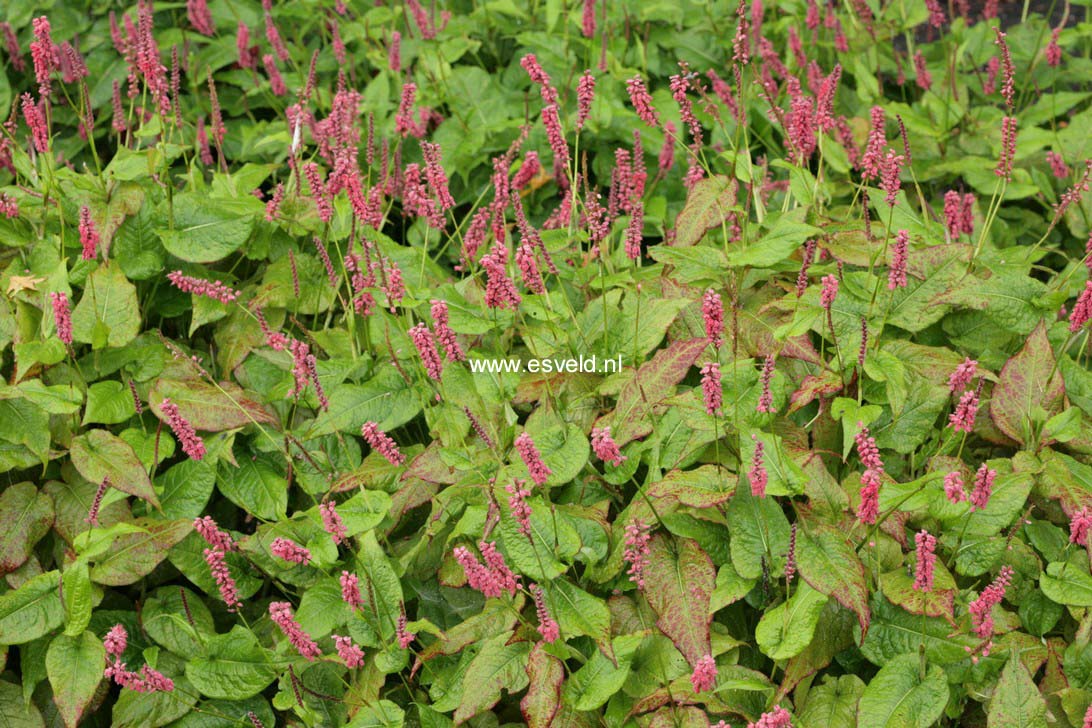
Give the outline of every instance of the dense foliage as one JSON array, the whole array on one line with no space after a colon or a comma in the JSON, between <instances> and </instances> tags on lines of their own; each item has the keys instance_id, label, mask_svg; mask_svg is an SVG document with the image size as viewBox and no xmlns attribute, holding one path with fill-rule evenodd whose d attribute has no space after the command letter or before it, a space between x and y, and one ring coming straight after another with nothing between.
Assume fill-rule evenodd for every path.
<instances>
[{"instance_id":1,"label":"dense foliage","mask_svg":"<svg viewBox=\"0 0 1092 728\"><path fill-rule=\"evenodd\" d=\"M4 725L699 726L1092 726L1092 377L1089 360L1092 94L1088 7L1069 6L1050 20L994 1L703 2L387 2L206 0L126 6L7 0L0 30L0 426L0 720Z\"/></svg>"}]
</instances>

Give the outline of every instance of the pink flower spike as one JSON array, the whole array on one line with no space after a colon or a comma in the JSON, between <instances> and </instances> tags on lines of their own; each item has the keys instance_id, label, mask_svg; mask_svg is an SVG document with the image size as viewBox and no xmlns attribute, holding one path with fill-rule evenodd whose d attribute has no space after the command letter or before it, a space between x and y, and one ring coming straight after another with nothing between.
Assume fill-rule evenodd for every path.
<instances>
[{"instance_id":1,"label":"pink flower spike","mask_svg":"<svg viewBox=\"0 0 1092 728\"><path fill-rule=\"evenodd\" d=\"M722 301L720 295L711 288L705 292L702 301L702 312L707 338L713 346L719 348L722 342L721 336L724 330Z\"/></svg>"},{"instance_id":2,"label":"pink flower spike","mask_svg":"<svg viewBox=\"0 0 1092 728\"><path fill-rule=\"evenodd\" d=\"M773 406L773 399L771 391L771 382L774 371L775 361L772 354L766 354L760 379L762 390L755 410L760 413L772 413L776 412Z\"/></svg>"},{"instance_id":3,"label":"pink flower spike","mask_svg":"<svg viewBox=\"0 0 1092 728\"><path fill-rule=\"evenodd\" d=\"M578 84L578 112L576 126L576 131L580 132L589 116L591 106L594 96L596 81L590 70L586 70Z\"/></svg>"},{"instance_id":4,"label":"pink flower spike","mask_svg":"<svg viewBox=\"0 0 1092 728\"><path fill-rule=\"evenodd\" d=\"M628 457L622 455L617 445L611 436L611 429L609 426L601 428L593 428L592 432L591 441L592 448L598 458L604 462L609 463L614 466L620 466Z\"/></svg>"},{"instance_id":5,"label":"pink flower spike","mask_svg":"<svg viewBox=\"0 0 1092 728\"><path fill-rule=\"evenodd\" d=\"M411 633L407 631L407 620L404 608L403 604L396 625L396 634L400 649L407 649L416 637L416 633Z\"/></svg>"},{"instance_id":6,"label":"pink flower spike","mask_svg":"<svg viewBox=\"0 0 1092 728\"><path fill-rule=\"evenodd\" d=\"M191 424L181 414L177 406L166 397L160 405L163 414L166 418L169 426L182 445L183 452L193 460L200 460L204 457L206 450L203 440L199 437Z\"/></svg>"},{"instance_id":7,"label":"pink flower spike","mask_svg":"<svg viewBox=\"0 0 1092 728\"><path fill-rule=\"evenodd\" d=\"M721 374L719 363L715 362L709 362L703 366L701 370L702 378L701 383L706 413L715 416L720 414L722 403L723 392Z\"/></svg>"},{"instance_id":8,"label":"pink flower spike","mask_svg":"<svg viewBox=\"0 0 1092 728\"><path fill-rule=\"evenodd\" d=\"M695 693L700 693L708 691L715 687L717 675L717 669L715 661L712 656L708 654L700 658L694 669L690 678L692 687Z\"/></svg>"},{"instance_id":9,"label":"pink flower spike","mask_svg":"<svg viewBox=\"0 0 1092 728\"><path fill-rule=\"evenodd\" d=\"M907 287L907 265L909 232L905 230L899 230L896 237L889 273L888 286L889 290Z\"/></svg>"},{"instance_id":10,"label":"pink flower spike","mask_svg":"<svg viewBox=\"0 0 1092 728\"><path fill-rule=\"evenodd\" d=\"M1069 321L1069 331L1072 333L1078 333L1084 325L1092 318L1092 278L1086 284L1084 289L1079 296L1070 314Z\"/></svg>"},{"instance_id":11,"label":"pink flower spike","mask_svg":"<svg viewBox=\"0 0 1092 728\"><path fill-rule=\"evenodd\" d=\"M1061 64L1062 58L1062 51L1058 43L1058 39L1062 28L1058 27L1052 31L1051 39L1048 44L1045 50L1045 56L1048 66L1053 67L1057 67Z\"/></svg>"},{"instance_id":12,"label":"pink flower spike","mask_svg":"<svg viewBox=\"0 0 1092 728\"><path fill-rule=\"evenodd\" d=\"M124 626L119 623L112 628L103 639L103 643L107 654L113 657L120 657L127 647L128 634Z\"/></svg>"},{"instance_id":13,"label":"pink flower spike","mask_svg":"<svg viewBox=\"0 0 1092 728\"><path fill-rule=\"evenodd\" d=\"M978 637L984 640L988 640L992 637L994 624L991 612L994 607L1001 603L1014 574L1012 567L1006 565L1002 567L997 578L983 590L979 597L970 604L968 609L972 617L973 630Z\"/></svg>"},{"instance_id":14,"label":"pink flower spike","mask_svg":"<svg viewBox=\"0 0 1092 728\"><path fill-rule=\"evenodd\" d=\"M400 451L395 441L386 434L378 429L377 423L370 421L364 424L361 431L362 435L372 449L377 451L393 465L400 466L405 462L406 458Z\"/></svg>"},{"instance_id":15,"label":"pink flower spike","mask_svg":"<svg viewBox=\"0 0 1092 728\"><path fill-rule=\"evenodd\" d=\"M627 574L630 579L639 589L643 589L645 585L643 573L650 561L650 541L651 537L649 525L640 520L632 520L625 528L626 537L623 555L623 561L630 565Z\"/></svg>"},{"instance_id":16,"label":"pink flower spike","mask_svg":"<svg viewBox=\"0 0 1092 728\"><path fill-rule=\"evenodd\" d=\"M519 532L527 538L531 538L531 530L530 519L532 512L526 500L531 494L530 490L525 488L526 481L519 479L505 487L510 496L508 504L513 516L517 523Z\"/></svg>"},{"instance_id":17,"label":"pink flower spike","mask_svg":"<svg viewBox=\"0 0 1092 728\"><path fill-rule=\"evenodd\" d=\"M560 631L558 623L550 616L541 587L536 584L531 584L529 589L533 597L536 608L536 612L539 623L538 630L544 641L548 643L554 643L560 636Z\"/></svg>"},{"instance_id":18,"label":"pink flower spike","mask_svg":"<svg viewBox=\"0 0 1092 728\"><path fill-rule=\"evenodd\" d=\"M748 728L792 728L791 715L785 708L778 706L772 711L762 714L757 722L748 724Z\"/></svg>"},{"instance_id":19,"label":"pink flower spike","mask_svg":"<svg viewBox=\"0 0 1092 728\"><path fill-rule=\"evenodd\" d=\"M862 464L868 469L883 471L884 467L879 451L874 438L870 434L868 428L862 426L858 423L860 428L855 438L858 454Z\"/></svg>"},{"instance_id":20,"label":"pink flower spike","mask_svg":"<svg viewBox=\"0 0 1092 728\"><path fill-rule=\"evenodd\" d=\"M916 549L916 565L915 580L913 588L918 591L930 592L933 588L936 557L935 552L936 538L923 529L915 537Z\"/></svg>"},{"instance_id":21,"label":"pink flower spike","mask_svg":"<svg viewBox=\"0 0 1092 728\"><path fill-rule=\"evenodd\" d=\"M321 650L311 637L299 626L292 613L291 606L288 602L272 602L269 606L269 614L271 619L280 629L299 653L309 661L313 661L322 655Z\"/></svg>"},{"instance_id":22,"label":"pink flower spike","mask_svg":"<svg viewBox=\"0 0 1092 728\"><path fill-rule=\"evenodd\" d=\"M320 505L320 513L324 529L332 538L335 544L339 545L347 540L347 530L341 517L338 513L334 501L326 501Z\"/></svg>"},{"instance_id":23,"label":"pink flower spike","mask_svg":"<svg viewBox=\"0 0 1092 728\"><path fill-rule=\"evenodd\" d=\"M857 511L857 518L861 523L870 525L875 524L879 511L879 490L881 482L880 471L867 469L861 477L862 486L860 492L861 501Z\"/></svg>"},{"instance_id":24,"label":"pink flower spike","mask_svg":"<svg viewBox=\"0 0 1092 728\"><path fill-rule=\"evenodd\" d=\"M301 565L306 565L310 563L311 557L310 550L289 539L278 537L273 539L270 545L270 551L276 556L286 561Z\"/></svg>"},{"instance_id":25,"label":"pink flower spike","mask_svg":"<svg viewBox=\"0 0 1092 728\"><path fill-rule=\"evenodd\" d=\"M980 510L986 508L992 494L993 485L997 475L996 471L989 468L985 462L980 467L976 474L974 487L969 499L971 503L971 510Z\"/></svg>"},{"instance_id":26,"label":"pink flower spike","mask_svg":"<svg viewBox=\"0 0 1092 728\"><path fill-rule=\"evenodd\" d=\"M1051 168L1053 174L1056 178L1063 179L1069 177L1071 170L1059 153L1049 150L1046 154L1046 159Z\"/></svg>"},{"instance_id":27,"label":"pink flower spike","mask_svg":"<svg viewBox=\"0 0 1092 728\"><path fill-rule=\"evenodd\" d=\"M436 345L435 336L424 323L420 323L408 332L419 354L428 376L435 381L440 381L442 373L442 363Z\"/></svg>"},{"instance_id":28,"label":"pink flower spike","mask_svg":"<svg viewBox=\"0 0 1092 728\"><path fill-rule=\"evenodd\" d=\"M979 390L966 390L962 395L956 408L949 418L949 424L955 432L972 433L974 426L979 404Z\"/></svg>"},{"instance_id":29,"label":"pink flower spike","mask_svg":"<svg viewBox=\"0 0 1092 728\"><path fill-rule=\"evenodd\" d=\"M976 375L977 367L977 361L967 358L957 367L950 376L948 383L949 388L952 395L965 390Z\"/></svg>"},{"instance_id":30,"label":"pink flower spike","mask_svg":"<svg viewBox=\"0 0 1092 728\"><path fill-rule=\"evenodd\" d=\"M752 435L752 439L755 443L755 450L752 459L751 469L748 472L748 479L750 483L752 495L756 497L765 497L766 493L766 487L768 483L768 474L764 464L764 442Z\"/></svg>"},{"instance_id":31,"label":"pink flower spike","mask_svg":"<svg viewBox=\"0 0 1092 728\"><path fill-rule=\"evenodd\" d=\"M184 275L179 269L167 275L169 281L181 291L197 296L207 297L226 305L236 301L240 294L219 281L211 281Z\"/></svg>"},{"instance_id":32,"label":"pink flower spike","mask_svg":"<svg viewBox=\"0 0 1092 728\"><path fill-rule=\"evenodd\" d=\"M211 547L225 552L238 550L232 538L227 532L221 529L212 517L208 515L194 519L193 527Z\"/></svg>"},{"instance_id":33,"label":"pink flower spike","mask_svg":"<svg viewBox=\"0 0 1092 728\"><path fill-rule=\"evenodd\" d=\"M231 575L227 564L225 552L216 548L204 549L204 557L228 610L234 612L242 604L235 581Z\"/></svg>"},{"instance_id":34,"label":"pink flower spike","mask_svg":"<svg viewBox=\"0 0 1092 728\"><path fill-rule=\"evenodd\" d=\"M551 469L543 462L541 454L535 445L532 438L527 432L523 432L516 439L514 444L526 466L534 483L539 486L544 485L552 473Z\"/></svg>"},{"instance_id":35,"label":"pink flower spike","mask_svg":"<svg viewBox=\"0 0 1092 728\"><path fill-rule=\"evenodd\" d=\"M820 296L820 304L825 310L830 311L839 289L839 282L837 277L832 274L822 277L822 288Z\"/></svg>"},{"instance_id":36,"label":"pink flower spike","mask_svg":"<svg viewBox=\"0 0 1092 728\"><path fill-rule=\"evenodd\" d=\"M358 610L364 607L364 603L360 591L358 577L353 573L343 570L340 576L341 593L343 601L347 604L354 610Z\"/></svg>"},{"instance_id":37,"label":"pink flower spike","mask_svg":"<svg viewBox=\"0 0 1092 728\"><path fill-rule=\"evenodd\" d=\"M430 310L434 323L437 338L443 346L448 359L452 361L466 361L466 355L459 343L456 335L449 325L448 304L444 300L432 299Z\"/></svg>"},{"instance_id":38,"label":"pink flower spike","mask_svg":"<svg viewBox=\"0 0 1092 728\"><path fill-rule=\"evenodd\" d=\"M332 635L339 658L343 661L348 668L352 669L363 667L364 663L364 654L362 649L353 643L350 637L338 635Z\"/></svg>"},{"instance_id":39,"label":"pink flower spike","mask_svg":"<svg viewBox=\"0 0 1092 728\"><path fill-rule=\"evenodd\" d=\"M647 125L654 128L659 126L659 119L653 106L652 99L641 77L635 77L626 81L626 84L630 99L639 118Z\"/></svg>"},{"instance_id":40,"label":"pink flower spike","mask_svg":"<svg viewBox=\"0 0 1092 728\"><path fill-rule=\"evenodd\" d=\"M951 503L956 504L963 502L967 500L965 489L961 473L958 471L952 471L947 474L944 479L944 487L945 495Z\"/></svg>"},{"instance_id":41,"label":"pink flower spike","mask_svg":"<svg viewBox=\"0 0 1092 728\"><path fill-rule=\"evenodd\" d=\"M82 256L83 260L94 260L97 255L98 245L100 241L100 237L95 225L91 217L91 212L89 206L83 205L80 210L79 226L78 226L81 244L83 249Z\"/></svg>"},{"instance_id":42,"label":"pink flower spike","mask_svg":"<svg viewBox=\"0 0 1092 728\"><path fill-rule=\"evenodd\" d=\"M58 339L67 346L71 346L73 341L73 335L69 300L66 294L62 292L51 292L50 296Z\"/></svg>"},{"instance_id":43,"label":"pink flower spike","mask_svg":"<svg viewBox=\"0 0 1092 728\"><path fill-rule=\"evenodd\" d=\"M1087 507L1083 507L1072 515L1070 526L1070 542L1076 544L1086 546L1088 545L1088 535L1090 527L1092 527L1092 511Z\"/></svg>"}]
</instances>

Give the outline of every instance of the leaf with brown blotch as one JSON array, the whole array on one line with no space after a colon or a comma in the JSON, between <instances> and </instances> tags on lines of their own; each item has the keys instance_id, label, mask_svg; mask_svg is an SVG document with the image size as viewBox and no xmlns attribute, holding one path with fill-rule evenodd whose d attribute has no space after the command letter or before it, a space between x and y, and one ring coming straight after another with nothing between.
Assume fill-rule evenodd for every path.
<instances>
[{"instance_id":1,"label":"leaf with brown blotch","mask_svg":"<svg viewBox=\"0 0 1092 728\"><path fill-rule=\"evenodd\" d=\"M89 481L98 485L107 477L111 487L144 499L157 508L160 505L147 472L131 445L106 430L94 429L74 439L70 447L70 456L77 471Z\"/></svg>"},{"instance_id":2,"label":"leaf with brown blotch","mask_svg":"<svg viewBox=\"0 0 1092 728\"><path fill-rule=\"evenodd\" d=\"M238 385L226 382L215 385L196 379L187 380L159 379L148 394L149 403L153 411L162 419L161 403L164 398L168 398L177 405L182 416L198 431L215 432L240 428L253 423L276 424L276 420L261 404Z\"/></svg>"},{"instance_id":3,"label":"leaf with brown blotch","mask_svg":"<svg viewBox=\"0 0 1092 728\"><path fill-rule=\"evenodd\" d=\"M531 651L526 669L529 680L529 689L520 703L521 711L530 728L548 728L556 715L560 706L562 684L564 680L564 670L561 661L546 652L541 641Z\"/></svg>"},{"instance_id":4,"label":"leaf with brown blotch","mask_svg":"<svg viewBox=\"0 0 1092 728\"><path fill-rule=\"evenodd\" d=\"M816 590L828 595L856 614L860 625L863 639L867 633L870 621L869 594L864 568L854 549L845 538L844 534L831 528L820 527L808 530L804 528L798 529L796 558L801 577Z\"/></svg>"},{"instance_id":5,"label":"leaf with brown blotch","mask_svg":"<svg viewBox=\"0 0 1092 728\"><path fill-rule=\"evenodd\" d=\"M1020 444L1027 444L1029 426L1034 408L1042 407L1049 417L1060 411L1064 390L1063 380L1055 365L1054 353L1047 336L1045 323L1040 323L1028 338L1021 350L1006 362L1000 373L998 382L993 391L990 404L990 415L1000 431Z\"/></svg>"},{"instance_id":6,"label":"leaf with brown blotch","mask_svg":"<svg viewBox=\"0 0 1092 728\"><path fill-rule=\"evenodd\" d=\"M710 652L711 596L715 586L716 571L711 559L693 539L678 539L673 545L664 534L656 534L650 541L649 562L643 573L645 581L644 594L658 616L657 625L671 640L692 666Z\"/></svg>"},{"instance_id":7,"label":"leaf with brown blotch","mask_svg":"<svg viewBox=\"0 0 1092 728\"><path fill-rule=\"evenodd\" d=\"M685 206L678 214L675 225L676 235L674 246L679 247L687 247L697 244L709 230L725 222L736 204L737 181L725 175L715 175L696 183L688 194Z\"/></svg>"},{"instance_id":8,"label":"leaf with brown blotch","mask_svg":"<svg viewBox=\"0 0 1092 728\"><path fill-rule=\"evenodd\" d=\"M642 365L631 380L624 385L619 393L615 409L598 420L596 427L611 426L613 439L619 447L635 439L646 436L653 431L652 418L661 402L672 394L675 386L685 377L691 367L708 345L708 341L704 337L683 341L677 341L656 353L651 360Z\"/></svg>"},{"instance_id":9,"label":"leaf with brown blotch","mask_svg":"<svg viewBox=\"0 0 1092 728\"><path fill-rule=\"evenodd\" d=\"M25 562L40 539L48 533L54 521L54 505L51 496L41 492L30 482L23 482L7 487L0 495L0 575L5 575L15 570Z\"/></svg>"}]
</instances>

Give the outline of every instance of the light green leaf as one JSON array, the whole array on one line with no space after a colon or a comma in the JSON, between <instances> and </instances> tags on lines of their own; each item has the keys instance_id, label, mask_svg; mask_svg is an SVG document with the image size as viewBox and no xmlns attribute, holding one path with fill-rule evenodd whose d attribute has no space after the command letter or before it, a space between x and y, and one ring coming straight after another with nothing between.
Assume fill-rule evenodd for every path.
<instances>
[{"instance_id":1,"label":"light green leaf","mask_svg":"<svg viewBox=\"0 0 1092 728\"><path fill-rule=\"evenodd\" d=\"M237 624L229 633L213 637L208 640L205 654L188 661L185 669L187 678L201 693L209 697L236 700L247 698L259 693L276 678L278 671L273 662L271 651L262 647L249 629Z\"/></svg>"},{"instance_id":2,"label":"light green leaf","mask_svg":"<svg viewBox=\"0 0 1092 728\"><path fill-rule=\"evenodd\" d=\"M260 207L255 199L213 199L194 193L184 193L173 198L174 228L157 230L168 252L185 261L193 263L211 263L221 260L240 248L249 238L255 224L255 215Z\"/></svg>"},{"instance_id":3,"label":"light green leaf","mask_svg":"<svg viewBox=\"0 0 1092 728\"><path fill-rule=\"evenodd\" d=\"M58 592L60 581L60 572L55 570L34 577L16 589L0 595L0 644L5 645L26 643L38 638L61 625L64 620L64 608Z\"/></svg>"},{"instance_id":4,"label":"light green leaf","mask_svg":"<svg viewBox=\"0 0 1092 728\"><path fill-rule=\"evenodd\" d=\"M95 695L96 689L103 678L102 669L105 662L105 650L100 639L88 630L76 636L61 634L54 638L50 644L46 657L46 669L53 692L53 700L62 719L68 728L75 728Z\"/></svg>"},{"instance_id":5,"label":"light green leaf","mask_svg":"<svg viewBox=\"0 0 1092 728\"><path fill-rule=\"evenodd\" d=\"M82 296L72 313L73 338L76 342L93 344L93 348L122 347L131 342L139 334L141 321L139 304L135 287L128 280L115 262L108 262L97 268L89 276Z\"/></svg>"},{"instance_id":6,"label":"light green leaf","mask_svg":"<svg viewBox=\"0 0 1092 728\"><path fill-rule=\"evenodd\" d=\"M988 728L1047 728L1047 707L1043 696L1023 663L1014 652L1002 672L989 705L988 714Z\"/></svg>"},{"instance_id":7,"label":"light green leaf","mask_svg":"<svg viewBox=\"0 0 1092 728\"><path fill-rule=\"evenodd\" d=\"M949 692L944 670L938 665L930 665L923 680L919 673L920 662L918 654L903 654L892 660L879 671L861 696L858 709L859 725L880 728L929 728L939 719L949 698Z\"/></svg>"},{"instance_id":8,"label":"light green leaf","mask_svg":"<svg viewBox=\"0 0 1092 728\"><path fill-rule=\"evenodd\" d=\"M819 618L828 599L826 595L814 590L803 581L787 602L783 602L763 615L755 629L755 638L761 650L773 660L783 660L798 655L809 645L814 635Z\"/></svg>"}]
</instances>

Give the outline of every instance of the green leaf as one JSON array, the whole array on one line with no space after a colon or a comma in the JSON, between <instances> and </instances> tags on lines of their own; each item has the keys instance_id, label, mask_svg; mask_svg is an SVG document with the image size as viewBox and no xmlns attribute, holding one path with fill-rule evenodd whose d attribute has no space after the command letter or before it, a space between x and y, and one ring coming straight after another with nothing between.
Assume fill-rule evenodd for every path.
<instances>
[{"instance_id":1,"label":"green leaf","mask_svg":"<svg viewBox=\"0 0 1092 728\"><path fill-rule=\"evenodd\" d=\"M611 617L609 609L603 600L588 593L564 579L558 579L548 583L546 590L547 603L559 625L563 638L582 635L593 638L602 646L609 645Z\"/></svg>"},{"instance_id":2,"label":"green leaf","mask_svg":"<svg viewBox=\"0 0 1092 728\"><path fill-rule=\"evenodd\" d=\"M805 582L800 584L787 602L783 602L763 615L755 629L755 638L761 650L774 661L793 657L799 654L810 644L823 609L829 597L813 589Z\"/></svg>"},{"instance_id":3,"label":"green leaf","mask_svg":"<svg viewBox=\"0 0 1092 728\"><path fill-rule=\"evenodd\" d=\"M329 393L330 407L315 418L306 434L307 439L339 432L359 435L362 425L369 420L377 422L381 430L388 431L404 424L413 418L420 409L417 395L394 370L385 369L381 373L364 385L343 384L333 388Z\"/></svg>"},{"instance_id":4,"label":"green leaf","mask_svg":"<svg viewBox=\"0 0 1092 728\"><path fill-rule=\"evenodd\" d=\"M571 675L564 685L563 691L564 703L580 711L589 711L599 708L621 689L629 674L634 653L643 639L640 635L622 635L614 638L611 648L618 664L615 664L601 652L596 652L581 668Z\"/></svg>"},{"instance_id":5,"label":"green leaf","mask_svg":"<svg viewBox=\"0 0 1092 728\"><path fill-rule=\"evenodd\" d=\"M22 445L44 462L47 458L51 440L49 429L49 416L44 410L27 399L0 399L0 440Z\"/></svg>"},{"instance_id":6,"label":"green leaf","mask_svg":"<svg viewBox=\"0 0 1092 728\"><path fill-rule=\"evenodd\" d=\"M21 382L15 387L22 396L50 414L71 414L77 412L83 401L83 394L76 386L68 384L46 385L39 379L34 379Z\"/></svg>"},{"instance_id":7,"label":"green leaf","mask_svg":"<svg viewBox=\"0 0 1092 728\"><path fill-rule=\"evenodd\" d=\"M44 728L45 724L39 711L33 702L25 702L20 687L9 682L0 681L0 724L7 728Z\"/></svg>"},{"instance_id":8,"label":"green leaf","mask_svg":"<svg viewBox=\"0 0 1092 728\"><path fill-rule=\"evenodd\" d=\"M530 648L529 643L522 641L510 643L511 633L500 633L486 640L477 654L470 662L462 682L472 688L465 691L454 716L457 723L461 723L494 706L501 699L502 689L514 694L526 687L529 682L525 667Z\"/></svg>"},{"instance_id":9,"label":"green leaf","mask_svg":"<svg viewBox=\"0 0 1092 728\"><path fill-rule=\"evenodd\" d=\"M102 668L105 663L106 652L100 639L88 630L76 636L61 634L54 638L50 644L46 657L46 669L53 692L53 700L64 723L69 728L75 728L94 696L97 688L103 677Z\"/></svg>"},{"instance_id":10,"label":"green leaf","mask_svg":"<svg viewBox=\"0 0 1092 728\"><path fill-rule=\"evenodd\" d=\"M147 472L130 445L106 430L94 429L73 439L70 449L72 463L83 477L92 483L99 484L107 477L111 487L141 498L158 508L159 502L155 494Z\"/></svg>"},{"instance_id":11,"label":"green leaf","mask_svg":"<svg viewBox=\"0 0 1092 728\"><path fill-rule=\"evenodd\" d=\"M871 681L860 699L858 713L859 725L881 728L929 728L939 719L949 698L949 692L944 670L938 665L929 666L923 679L920 674L920 657L916 654L905 654L897 657L884 666Z\"/></svg>"},{"instance_id":12,"label":"green leaf","mask_svg":"<svg viewBox=\"0 0 1092 728\"><path fill-rule=\"evenodd\" d=\"M84 293L72 313L73 338L76 342L93 344L93 348L122 347L131 342L139 334L141 321L139 304L135 287L128 280L115 262L107 262L96 269L88 277Z\"/></svg>"},{"instance_id":13,"label":"green leaf","mask_svg":"<svg viewBox=\"0 0 1092 728\"><path fill-rule=\"evenodd\" d=\"M768 232L756 242L749 243L746 247L731 252L728 257L729 264L733 266L771 267L787 259L803 245L807 239L821 233L821 229L801 222L808 208L798 208L798 210L778 217Z\"/></svg>"},{"instance_id":14,"label":"green leaf","mask_svg":"<svg viewBox=\"0 0 1092 728\"><path fill-rule=\"evenodd\" d=\"M329 577L311 586L303 593L296 617L302 628L316 640L328 635L336 628L344 624L353 613L342 598L340 584L337 578Z\"/></svg>"},{"instance_id":15,"label":"green leaf","mask_svg":"<svg viewBox=\"0 0 1092 728\"><path fill-rule=\"evenodd\" d=\"M107 424L116 424L127 421L136 414L133 397L128 387L115 380L107 380L94 383L88 388L87 405L82 424L96 423Z\"/></svg>"},{"instance_id":16,"label":"green leaf","mask_svg":"<svg viewBox=\"0 0 1092 728\"><path fill-rule=\"evenodd\" d=\"M184 193L173 198L174 228L157 230L168 252L185 261L193 263L211 263L221 260L237 250L248 241L255 223L255 215L261 205L254 199L215 199L193 193Z\"/></svg>"},{"instance_id":17,"label":"green leaf","mask_svg":"<svg viewBox=\"0 0 1092 728\"><path fill-rule=\"evenodd\" d=\"M1029 337L1020 351L1006 363L1002 369L990 401L990 414L995 424L1005 435L1022 444L1026 444L1031 436L1030 428L1035 408L1043 408L1049 417L1060 411L1064 387L1063 380L1056 370L1053 350L1047 337L1045 323L1041 323Z\"/></svg>"},{"instance_id":18,"label":"green leaf","mask_svg":"<svg viewBox=\"0 0 1092 728\"><path fill-rule=\"evenodd\" d=\"M350 722L346 724L345 728L402 728L405 723L405 711L394 702L385 699L377 701L373 704L365 706L359 710ZM428 725L424 723L420 725Z\"/></svg>"},{"instance_id":19,"label":"green leaf","mask_svg":"<svg viewBox=\"0 0 1092 728\"><path fill-rule=\"evenodd\" d=\"M847 541L843 533L827 527L797 529L796 558L801 577L814 589L833 598L841 604L855 613L858 619L862 635L867 634L870 618L870 611L868 603L868 590L864 568L854 548Z\"/></svg>"},{"instance_id":20,"label":"green leaf","mask_svg":"<svg viewBox=\"0 0 1092 728\"><path fill-rule=\"evenodd\" d=\"M656 625L671 640L692 666L711 652L710 639L710 625L712 618L710 604L717 574L712 561L693 539L679 539L672 545L663 534L658 533L650 540L648 562L643 572L645 583L645 595L658 617Z\"/></svg>"},{"instance_id":21,"label":"green leaf","mask_svg":"<svg viewBox=\"0 0 1092 728\"><path fill-rule=\"evenodd\" d=\"M823 684L815 686L807 693L806 701L796 715L803 726L852 726L857 725L856 721L859 701L866 688L864 682L857 675L844 675L837 677L827 675L824 679Z\"/></svg>"},{"instance_id":22,"label":"green leaf","mask_svg":"<svg viewBox=\"0 0 1092 728\"><path fill-rule=\"evenodd\" d=\"M224 496L241 508L259 518L265 520L274 521L285 518L287 506L287 481L274 464L276 460L270 456L264 454L253 458L249 457L239 458L239 468L231 467L226 461L221 464L217 474L217 486Z\"/></svg>"},{"instance_id":23,"label":"green leaf","mask_svg":"<svg viewBox=\"0 0 1092 728\"><path fill-rule=\"evenodd\" d=\"M163 586L143 604L142 619L144 629L152 640L178 655L197 655L203 650L203 635L215 635L215 627L211 612L199 595L184 587Z\"/></svg>"},{"instance_id":24,"label":"green leaf","mask_svg":"<svg viewBox=\"0 0 1092 728\"><path fill-rule=\"evenodd\" d=\"M60 582L60 572L55 570L33 577L16 589L0 595L0 645L21 644L34 640L51 631L62 624L64 620L64 608L58 591Z\"/></svg>"},{"instance_id":25,"label":"green leaf","mask_svg":"<svg viewBox=\"0 0 1092 728\"><path fill-rule=\"evenodd\" d=\"M87 627L91 620L94 598L94 590L89 573L89 568L86 562L78 560L64 571L62 577L64 605L66 615L65 620L65 634L71 637L79 636Z\"/></svg>"},{"instance_id":26,"label":"green leaf","mask_svg":"<svg viewBox=\"0 0 1092 728\"><path fill-rule=\"evenodd\" d=\"M187 662L185 670L187 679L203 694L209 697L236 700L247 698L259 693L275 679L278 673L272 659L272 652L262 647L255 636L247 628L236 624L229 633L208 639L205 654Z\"/></svg>"},{"instance_id":27,"label":"green leaf","mask_svg":"<svg viewBox=\"0 0 1092 728\"><path fill-rule=\"evenodd\" d=\"M728 528L731 533L730 550L733 566L740 575L748 579L757 579L763 577L763 562L771 574L778 574L784 568L784 555L788 553L790 530L788 520L779 504L772 498L759 498L752 495L749 487L738 488L728 506Z\"/></svg>"},{"instance_id":28,"label":"green leaf","mask_svg":"<svg viewBox=\"0 0 1092 728\"><path fill-rule=\"evenodd\" d=\"M1084 570L1074 562L1065 563L1053 562L1048 564L1045 573L1040 574L1040 590L1051 600L1061 605L1079 607L1092 607L1092 577Z\"/></svg>"},{"instance_id":29,"label":"green leaf","mask_svg":"<svg viewBox=\"0 0 1092 728\"><path fill-rule=\"evenodd\" d=\"M995 689L988 710L988 728L1047 728L1046 703L1023 662L1014 653L1007 662Z\"/></svg>"},{"instance_id":30,"label":"green leaf","mask_svg":"<svg viewBox=\"0 0 1092 728\"><path fill-rule=\"evenodd\" d=\"M52 498L48 495L40 492L32 483L24 482L9 486L0 495L0 575L9 574L25 562L40 539L48 533L54 521L54 510Z\"/></svg>"}]
</instances>

